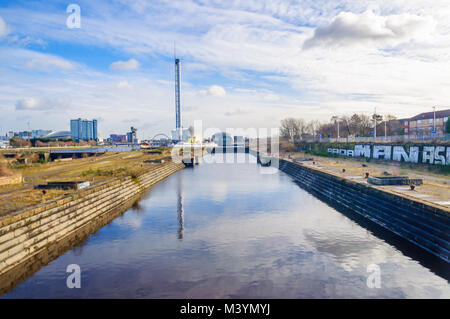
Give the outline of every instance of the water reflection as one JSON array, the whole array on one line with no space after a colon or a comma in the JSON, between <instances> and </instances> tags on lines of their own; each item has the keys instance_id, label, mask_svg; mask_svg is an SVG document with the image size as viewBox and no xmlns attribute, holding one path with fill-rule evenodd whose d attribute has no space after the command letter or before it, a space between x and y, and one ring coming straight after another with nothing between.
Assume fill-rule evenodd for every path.
<instances>
[{"instance_id":1,"label":"water reflection","mask_svg":"<svg viewBox=\"0 0 450 319\"><path fill-rule=\"evenodd\" d=\"M132 210L135 212L143 212L144 209L143 208L140 204L139 200L138 200L134 202L132 206Z\"/></svg>"},{"instance_id":2,"label":"water reflection","mask_svg":"<svg viewBox=\"0 0 450 319\"><path fill-rule=\"evenodd\" d=\"M177 206L178 220L179 224L178 233L178 239L182 240L184 236L184 220L183 199L183 175L178 173L177 178L178 176L177 197L177 201L178 199Z\"/></svg>"},{"instance_id":3,"label":"water reflection","mask_svg":"<svg viewBox=\"0 0 450 319\"><path fill-rule=\"evenodd\" d=\"M450 298L448 282L386 241L300 188L285 174L262 174L264 169L249 161L238 164L222 163L202 164L193 169L182 170L157 185L140 201L138 209L133 208L89 238L80 252L70 251L43 268L4 297L113 298L314 298L385 297L404 298L419 297ZM79 264L82 270L82 289L72 290L66 288L66 266L72 263ZM366 284L368 264L377 263L382 270L382 289L369 289ZM190 218L185 220L185 210Z\"/></svg>"}]
</instances>

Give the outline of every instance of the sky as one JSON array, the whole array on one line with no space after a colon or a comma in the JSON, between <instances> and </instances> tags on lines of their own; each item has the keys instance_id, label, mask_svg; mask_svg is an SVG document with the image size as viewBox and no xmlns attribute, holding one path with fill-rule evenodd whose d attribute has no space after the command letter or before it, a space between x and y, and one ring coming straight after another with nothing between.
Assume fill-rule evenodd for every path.
<instances>
[{"instance_id":1,"label":"sky","mask_svg":"<svg viewBox=\"0 0 450 319\"><path fill-rule=\"evenodd\" d=\"M0 133L31 129L69 130L71 118L96 118L99 122L99 135L107 138L111 133L125 134L131 126L138 127L138 138L150 138L159 133L169 134L175 125L174 68L173 62L174 50L181 61L183 127L189 127L196 120L203 120L203 128L267 128L278 127L282 118L291 117L329 121L333 115L372 114L376 106L378 114L392 114L400 118L438 109L450 108L450 0L419 1L415 0L338 0L334 1L316 0L181 0L40 1L0 0ZM71 3L80 7L80 28L73 28L73 10L66 11Z\"/></svg>"}]
</instances>

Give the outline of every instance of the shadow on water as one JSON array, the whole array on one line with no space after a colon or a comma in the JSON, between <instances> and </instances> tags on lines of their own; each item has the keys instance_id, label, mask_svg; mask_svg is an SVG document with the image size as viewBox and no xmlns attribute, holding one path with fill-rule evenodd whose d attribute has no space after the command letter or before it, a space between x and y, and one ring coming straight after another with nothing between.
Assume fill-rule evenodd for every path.
<instances>
[{"instance_id":1,"label":"shadow on water","mask_svg":"<svg viewBox=\"0 0 450 319\"><path fill-rule=\"evenodd\" d=\"M178 174L177 199L177 209L179 226L178 229L178 240L182 240L184 236L184 219L183 198L183 176L182 174Z\"/></svg>"},{"instance_id":2,"label":"shadow on water","mask_svg":"<svg viewBox=\"0 0 450 319\"><path fill-rule=\"evenodd\" d=\"M375 223L370 220L363 217L353 211L346 208L341 205L331 202L324 196L304 187L295 180L293 182L306 191L330 207L341 213L359 225L367 230L380 239L393 246L400 251L406 256L418 262L423 266L427 268L435 274L449 281L450 281L450 269L449 264L427 251L416 246L407 240Z\"/></svg>"},{"instance_id":3,"label":"shadow on water","mask_svg":"<svg viewBox=\"0 0 450 319\"><path fill-rule=\"evenodd\" d=\"M133 211L139 213L139 212L143 212L144 210L145 209L141 206L140 201L141 200L137 200L132 204L131 208Z\"/></svg>"}]
</instances>

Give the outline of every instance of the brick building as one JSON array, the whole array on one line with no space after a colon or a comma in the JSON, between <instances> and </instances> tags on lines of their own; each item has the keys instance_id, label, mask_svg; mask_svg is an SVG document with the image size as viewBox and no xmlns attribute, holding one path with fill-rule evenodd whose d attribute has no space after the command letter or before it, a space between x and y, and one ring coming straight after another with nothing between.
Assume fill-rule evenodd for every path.
<instances>
[{"instance_id":1,"label":"brick building","mask_svg":"<svg viewBox=\"0 0 450 319\"><path fill-rule=\"evenodd\" d=\"M446 123L450 115L450 109L446 109L448 110L443 110L434 112L432 111L419 114L411 118L407 119L401 119L400 122L405 135L431 135L435 131L437 135L445 134L445 129Z\"/></svg>"}]
</instances>

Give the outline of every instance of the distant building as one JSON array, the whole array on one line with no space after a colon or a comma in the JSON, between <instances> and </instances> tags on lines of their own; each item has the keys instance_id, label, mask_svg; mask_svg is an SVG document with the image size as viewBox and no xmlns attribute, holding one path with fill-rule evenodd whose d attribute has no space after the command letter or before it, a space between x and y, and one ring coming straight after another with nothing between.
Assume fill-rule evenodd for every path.
<instances>
[{"instance_id":1,"label":"distant building","mask_svg":"<svg viewBox=\"0 0 450 319\"><path fill-rule=\"evenodd\" d=\"M189 139L190 135L189 129L187 127L186 129L182 128L180 129L182 133L182 135L180 138L179 133L179 132L177 129L171 130L172 140L177 141L186 141Z\"/></svg>"},{"instance_id":2,"label":"distant building","mask_svg":"<svg viewBox=\"0 0 450 319\"><path fill-rule=\"evenodd\" d=\"M400 128L404 135L409 135L409 123L410 119L409 118L405 118L403 119L399 119L398 121L400 125Z\"/></svg>"},{"instance_id":3,"label":"distant building","mask_svg":"<svg viewBox=\"0 0 450 319\"><path fill-rule=\"evenodd\" d=\"M54 131L56 132L52 132L44 136L44 138L59 139L71 139L72 137L71 132L69 131Z\"/></svg>"},{"instance_id":4,"label":"distant building","mask_svg":"<svg viewBox=\"0 0 450 319\"><path fill-rule=\"evenodd\" d=\"M18 132L14 132L13 134L13 138L14 137L22 139L27 140L31 137L31 132L29 131L22 131Z\"/></svg>"},{"instance_id":5,"label":"distant building","mask_svg":"<svg viewBox=\"0 0 450 319\"><path fill-rule=\"evenodd\" d=\"M77 118L79 119L72 119L70 123L70 130L72 138L78 141L83 140L87 141L92 140L98 141L98 135L97 120L92 120L92 121L85 119Z\"/></svg>"},{"instance_id":6,"label":"distant building","mask_svg":"<svg viewBox=\"0 0 450 319\"><path fill-rule=\"evenodd\" d=\"M127 141L127 137L126 135L110 134L110 142L115 143L120 143L125 142Z\"/></svg>"},{"instance_id":7,"label":"distant building","mask_svg":"<svg viewBox=\"0 0 450 319\"><path fill-rule=\"evenodd\" d=\"M72 119L70 122L70 126L71 136L76 140L80 140L82 135L82 122L81 118L77 119Z\"/></svg>"},{"instance_id":8,"label":"distant building","mask_svg":"<svg viewBox=\"0 0 450 319\"><path fill-rule=\"evenodd\" d=\"M0 140L0 148L7 148L11 145L9 145L9 140Z\"/></svg>"},{"instance_id":9,"label":"distant building","mask_svg":"<svg viewBox=\"0 0 450 319\"><path fill-rule=\"evenodd\" d=\"M443 110L434 112L432 111L419 114L409 119L402 119L402 127L404 130L405 135L431 135L434 130L436 134L445 134L445 127L449 117L450 117L450 109L446 109L448 110Z\"/></svg>"},{"instance_id":10,"label":"distant building","mask_svg":"<svg viewBox=\"0 0 450 319\"><path fill-rule=\"evenodd\" d=\"M219 146L235 145L234 144L234 138L232 137L228 134L224 132L219 132L221 133L217 133L212 136L211 140Z\"/></svg>"},{"instance_id":11,"label":"distant building","mask_svg":"<svg viewBox=\"0 0 450 319\"><path fill-rule=\"evenodd\" d=\"M99 139L97 127L97 120L95 119L94 118L92 122L93 128L92 127L93 131L93 140L98 141Z\"/></svg>"},{"instance_id":12,"label":"distant building","mask_svg":"<svg viewBox=\"0 0 450 319\"><path fill-rule=\"evenodd\" d=\"M39 129L37 130L32 130L31 133L31 138L41 138L53 132L51 131L53 130L45 130Z\"/></svg>"},{"instance_id":13,"label":"distant building","mask_svg":"<svg viewBox=\"0 0 450 319\"><path fill-rule=\"evenodd\" d=\"M235 144L244 144L245 142L245 138L242 136L234 136L233 139Z\"/></svg>"},{"instance_id":14,"label":"distant building","mask_svg":"<svg viewBox=\"0 0 450 319\"><path fill-rule=\"evenodd\" d=\"M63 131L57 132L51 131L53 130L49 130L37 129L39 130L25 131L15 132L11 131L6 134L6 136L1 136L0 139L1 140L9 139L14 137L16 138L20 138L25 140L41 138L54 138L49 136L51 135L55 135L55 132L59 136ZM71 138L71 132L64 131L64 136Z\"/></svg>"},{"instance_id":15,"label":"distant building","mask_svg":"<svg viewBox=\"0 0 450 319\"><path fill-rule=\"evenodd\" d=\"M136 135L137 129L133 127L131 127L131 131L127 133L127 142L129 143L138 144L137 133Z\"/></svg>"}]
</instances>

